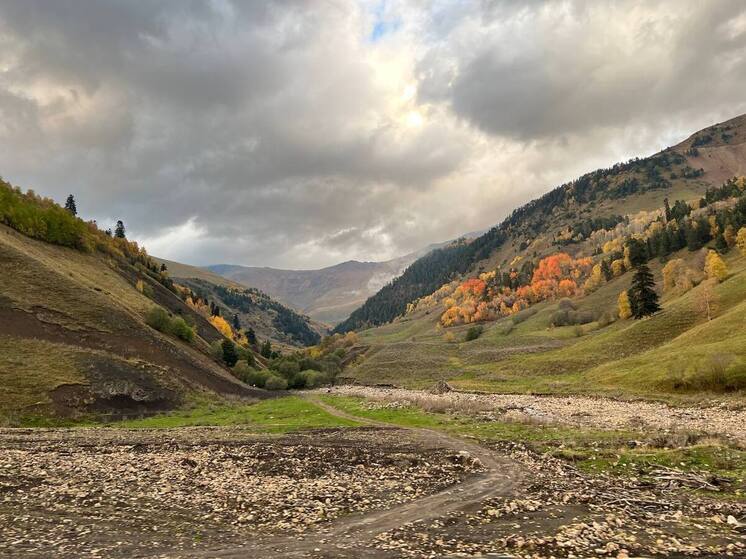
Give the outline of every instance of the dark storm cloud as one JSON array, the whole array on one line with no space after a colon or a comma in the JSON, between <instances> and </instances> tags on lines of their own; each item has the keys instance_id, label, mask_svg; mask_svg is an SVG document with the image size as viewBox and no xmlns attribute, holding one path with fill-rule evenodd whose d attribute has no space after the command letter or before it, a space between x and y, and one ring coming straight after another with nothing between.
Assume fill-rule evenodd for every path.
<instances>
[{"instance_id":1,"label":"dark storm cloud","mask_svg":"<svg viewBox=\"0 0 746 559\"><path fill-rule=\"evenodd\" d=\"M123 217L132 235L146 242L152 253L202 264L225 261L293 267L323 265L350 258L386 258L495 223L518 204L578 173L625 156L652 151L683 133L746 109L742 101L746 18L741 2L473 2L284 1L264 2L17 0L0 3L0 173L15 183L61 199L74 191L82 214L105 223Z\"/></svg>"}]
</instances>

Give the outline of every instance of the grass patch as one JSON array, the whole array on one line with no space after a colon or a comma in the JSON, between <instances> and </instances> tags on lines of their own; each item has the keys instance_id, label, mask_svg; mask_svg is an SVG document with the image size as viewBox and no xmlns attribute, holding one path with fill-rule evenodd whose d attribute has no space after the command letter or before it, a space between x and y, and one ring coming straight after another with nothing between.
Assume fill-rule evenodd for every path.
<instances>
[{"instance_id":1,"label":"grass patch","mask_svg":"<svg viewBox=\"0 0 746 559\"><path fill-rule=\"evenodd\" d=\"M129 428L172 428L192 426L246 426L257 432L266 433L283 433L307 429L358 427L359 423L333 416L312 403L299 397L292 396L267 400L251 405L234 405L200 404L189 410L182 410L143 419L118 422L110 426Z\"/></svg>"},{"instance_id":2,"label":"grass patch","mask_svg":"<svg viewBox=\"0 0 746 559\"><path fill-rule=\"evenodd\" d=\"M33 413L30 408L41 408L50 404L49 392L64 384L86 384L87 380L80 371L77 361L78 352L68 346L35 339L0 336L0 384L3 388L0 392L0 423L4 414L12 415L28 413Z\"/></svg>"}]
</instances>

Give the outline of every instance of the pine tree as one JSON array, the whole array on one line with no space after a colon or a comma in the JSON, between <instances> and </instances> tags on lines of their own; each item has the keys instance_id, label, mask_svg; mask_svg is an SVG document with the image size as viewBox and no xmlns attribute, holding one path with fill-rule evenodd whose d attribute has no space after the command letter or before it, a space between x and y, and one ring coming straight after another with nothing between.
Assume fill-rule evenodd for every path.
<instances>
[{"instance_id":1,"label":"pine tree","mask_svg":"<svg viewBox=\"0 0 746 559\"><path fill-rule=\"evenodd\" d=\"M632 283L628 293L633 318L639 319L659 311L658 296L654 288L655 284L653 276L649 268L645 264L641 264L637 269L633 278Z\"/></svg>"},{"instance_id":2,"label":"pine tree","mask_svg":"<svg viewBox=\"0 0 746 559\"><path fill-rule=\"evenodd\" d=\"M664 198L664 202L665 216L666 222L670 221L672 217L672 214L668 198Z\"/></svg>"},{"instance_id":3,"label":"pine tree","mask_svg":"<svg viewBox=\"0 0 746 559\"><path fill-rule=\"evenodd\" d=\"M232 367L235 365L238 360L238 354L236 350L235 344L231 340L225 339L222 342L223 360L227 366Z\"/></svg>"},{"instance_id":4,"label":"pine tree","mask_svg":"<svg viewBox=\"0 0 746 559\"><path fill-rule=\"evenodd\" d=\"M272 354L272 349L270 340L266 340L262 346L260 354L266 358L270 358Z\"/></svg>"},{"instance_id":5,"label":"pine tree","mask_svg":"<svg viewBox=\"0 0 746 559\"><path fill-rule=\"evenodd\" d=\"M122 239L126 238L125 230L125 226L121 220L118 220L115 227L114 235L116 238L120 238Z\"/></svg>"},{"instance_id":6,"label":"pine tree","mask_svg":"<svg viewBox=\"0 0 746 559\"><path fill-rule=\"evenodd\" d=\"M233 319L233 329L237 331L241 329L241 326L239 318L237 314L234 314Z\"/></svg>"},{"instance_id":7,"label":"pine tree","mask_svg":"<svg viewBox=\"0 0 746 559\"><path fill-rule=\"evenodd\" d=\"M250 326L246 332L246 336L249 343L249 344L254 345L257 343L257 340L255 332Z\"/></svg>"},{"instance_id":8,"label":"pine tree","mask_svg":"<svg viewBox=\"0 0 746 559\"><path fill-rule=\"evenodd\" d=\"M72 194L69 194L66 200L65 207L65 209L68 211L73 215L77 215L77 211L76 204L74 198Z\"/></svg>"},{"instance_id":9,"label":"pine tree","mask_svg":"<svg viewBox=\"0 0 746 559\"><path fill-rule=\"evenodd\" d=\"M160 272L166 272L168 269L165 263L162 263L160 267Z\"/></svg>"}]
</instances>

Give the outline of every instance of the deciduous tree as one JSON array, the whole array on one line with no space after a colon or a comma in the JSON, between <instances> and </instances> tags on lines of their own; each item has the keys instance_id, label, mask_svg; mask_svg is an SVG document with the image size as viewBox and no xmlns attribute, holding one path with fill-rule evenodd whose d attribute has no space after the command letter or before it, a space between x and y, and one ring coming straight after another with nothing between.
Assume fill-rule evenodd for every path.
<instances>
[{"instance_id":1,"label":"deciduous tree","mask_svg":"<svg viewBox=\"0 0 746 559\"><path fill-rule=\"evenodd\" d=\"M715 279L718 281L723 281L728 276L727 266L720 256L716 251L710 250L707 254L704 269L706 276L711 279Z\"/></svg>"}]
</instances>

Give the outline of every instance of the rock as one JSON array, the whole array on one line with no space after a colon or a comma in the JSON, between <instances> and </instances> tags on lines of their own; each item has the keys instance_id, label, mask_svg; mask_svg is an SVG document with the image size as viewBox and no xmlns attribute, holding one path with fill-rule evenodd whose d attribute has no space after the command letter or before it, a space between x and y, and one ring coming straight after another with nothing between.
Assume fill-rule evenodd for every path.
<instances>
[{"instance_id":1,"label":"rock","mask_svg":"<svg viewBox=\"0 0 746 559\"><path fill-rule=\"evenodd\" d=\"M438 395L447 393L453 391L453 389L449 383L443 380L441 380L434 384L428 391L430 394L434 394Z\"/></svg>"}]
</instances>

